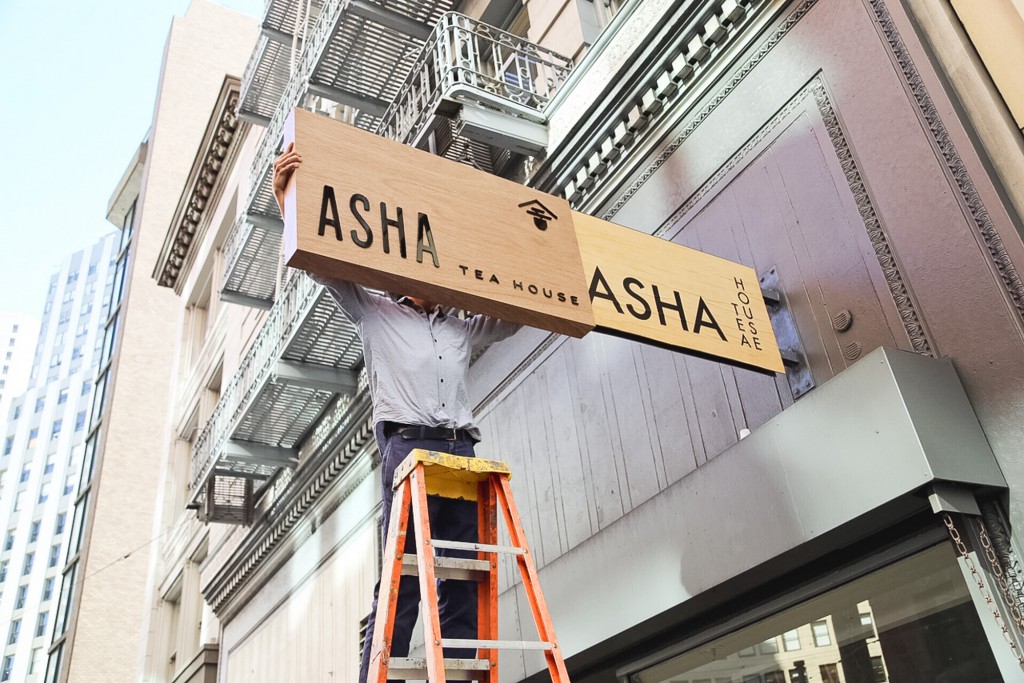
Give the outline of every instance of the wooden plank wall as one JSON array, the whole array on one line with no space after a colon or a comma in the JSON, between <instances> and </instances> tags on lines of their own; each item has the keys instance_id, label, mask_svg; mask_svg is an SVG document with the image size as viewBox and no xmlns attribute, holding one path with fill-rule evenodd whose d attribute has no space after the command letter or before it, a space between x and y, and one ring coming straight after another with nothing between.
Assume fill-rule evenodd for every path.
<instances>
[{"instance_id":1,"label":"wooden plank wall","mask_svg":"<svg viewBox=\"0 0 1024 683\"><path fill-rule=\"evenodd\" d=\"M367 599L377 578L376 567L375 524L366 524L345 546L339 549L326 564L299 584L253 632L227 654L227 675L224 683L252 683L256 681L319 681L354 682L358 679L360 621L368 611Z\"/></svg>"}]
</instances>

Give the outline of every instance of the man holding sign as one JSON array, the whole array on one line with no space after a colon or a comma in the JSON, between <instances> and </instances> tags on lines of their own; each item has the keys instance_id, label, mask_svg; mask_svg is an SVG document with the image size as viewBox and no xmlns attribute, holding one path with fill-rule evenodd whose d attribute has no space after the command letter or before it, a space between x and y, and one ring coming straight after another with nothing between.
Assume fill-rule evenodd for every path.
<instances>
[{"instance_id":1,"label":"man holding sign","mask_svg":"<svg viewBox=\"0 0 1024 683\"><path fill-rule=\"evenodd\" d=\"M309 275L325 286L360 332L371 395L376 438L381 455L382 547L392 506L394 469L416 448L472 457L480 435L469 404L468 379L469 362L473 352L514 334L520 325L477 314L466 320L447 315L437 303L423 298L406 296L394 299L373 293L344 279ZM441 628L446 638L473 639L477 637L477 585L462 581L443 581L438 591ZM476 503L431 497L428 501L431 530L439 538L477 543L478 539ZM401 577L390 657L406 657L417 616L419 590L416 576ZM303 159L292 143L274 162L274 191L283 216L285 190ZM359 681L366 682L380 586L378 579L364 643ZM474 658L473 650L445 648L445 658ZM415 553L415 536L410 526L405 551ZM475 557L474 553L438 550L437 555Z\"/></svg>"}]
</instances>

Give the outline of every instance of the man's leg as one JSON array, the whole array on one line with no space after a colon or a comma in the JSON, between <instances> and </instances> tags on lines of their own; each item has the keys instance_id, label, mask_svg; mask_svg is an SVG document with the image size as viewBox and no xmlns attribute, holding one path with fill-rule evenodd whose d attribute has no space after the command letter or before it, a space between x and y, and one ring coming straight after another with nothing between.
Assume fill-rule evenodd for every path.
<instances>
[{"instance_id":1,"label":"man's leg","mask_svg":"<svg viewBox=\"0 0 1024 683\"><path fill-rule=\"evenodd\" d=\"M471 581L446 580L440 582L438 597L442 637L457 639L476 639L478 635L477 624L478 584ZM466 542L479 542L477 504L472 501L445 499L437 499L437 510L431 515L431 523L436 526L433 534L438 538ZM456 455L475 458L473 441L461 441L447 442L448 451ZM467 659L476 657L476 650L471 648L445 648L445 657ZM441 549L438 554L453 557L476 559L477 553L470 551L460 551Z\"/></svg>"}]
</instances>

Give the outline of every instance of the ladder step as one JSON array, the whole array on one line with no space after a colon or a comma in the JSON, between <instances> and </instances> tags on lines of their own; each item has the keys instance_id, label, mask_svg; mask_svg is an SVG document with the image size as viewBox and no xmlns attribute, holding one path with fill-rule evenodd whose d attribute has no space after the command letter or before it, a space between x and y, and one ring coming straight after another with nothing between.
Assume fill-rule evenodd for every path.
<instances>
[{"instance_id":1,"label":"ladder step","mask_svg":"<svg viewBox=\"0 0 1024 683\"><path fill-rule=\"evenodd\" d=\"M444 659L445 676L446 680L478 680L486 678L490 669L490 662L485 659L449 659ZM389 662L388 679L413 680L426 680L428 677L425 658L421 657L411 658L391 658Z\"/></svg>"},{"instance_id":2,"label":"ladder step","mask_svg":"<svg viewBox=\"0 0 1024 683\"><path fill-rule=\"evenodd\" d=\"M439 579L451 579L469 581L482 581L487 579L491 566L491 562L487 560L443 557L434 556L435 577ZM405 554L402 559L402 575L418 576L417 554Z\"/></svg>"},{"instance_id":3,"label":"ladder step","mask_svg":"<svg viewBox=\"0 0 1024 683\"><path fill-rule=\"evenodd\" d=\"M512 546L502 546L477 543L453 541L440 539L432 539L431 543L437 548L460 550L496 553L503 553L519 555L525 554L523 548Z\"/></svg>"},{"instance_id":4,"label":"ladder step","mask_svg":"<svg viewBox=\"0 0 1024 683\"><path fill-rule=\"evenodd\" d=\"M498 640L456 639L442 638L441 647L476 649L521 650L553 650L555 647L553 643L544 641Z\"/></svg>"}]
</instances>

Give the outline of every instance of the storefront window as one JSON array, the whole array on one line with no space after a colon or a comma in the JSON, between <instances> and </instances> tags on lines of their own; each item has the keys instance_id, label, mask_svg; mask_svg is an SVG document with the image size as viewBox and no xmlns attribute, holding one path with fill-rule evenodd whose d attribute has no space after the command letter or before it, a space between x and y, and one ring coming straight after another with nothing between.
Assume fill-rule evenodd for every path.
<instances>
[{"instance_id":1,"label":"storefront window","mask_svg":"<svg viewBox=\"0 0 1024 683\"><path fill-rule=\"evenodd\" d=\"M971 683L1003 680L991 648L1008 645L987 640L977 611L951 547L940 544L748 627L646 669L631 677L634 683L687 683L723 681L753 683L820 681L827 683L846 681L882 683L889 681L940 681L946 683Z\"/></svg>"}]
</instances>

